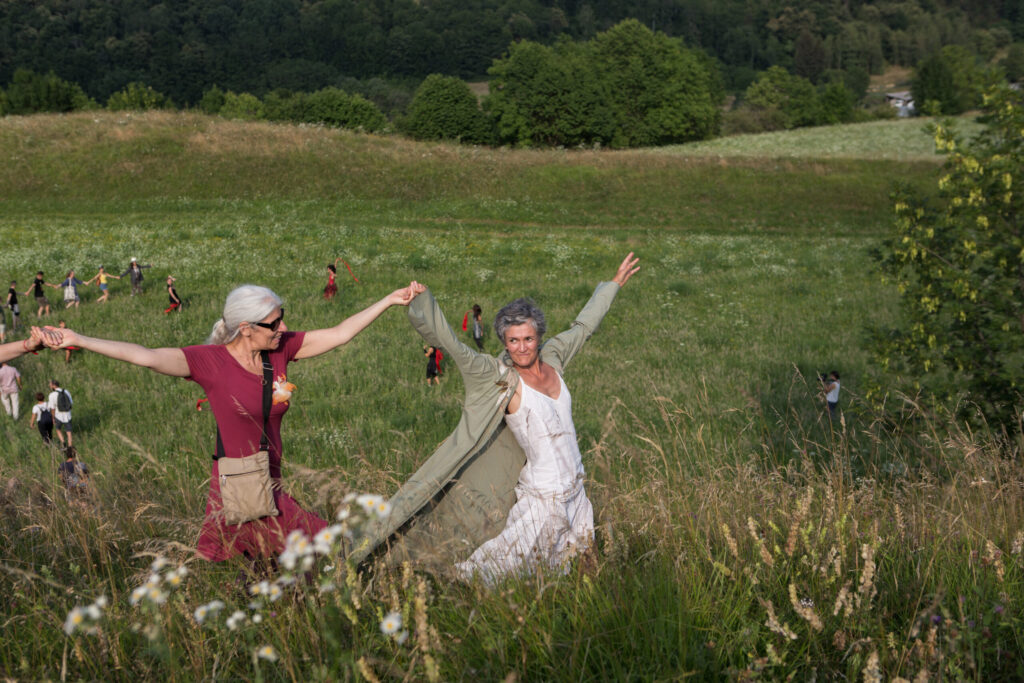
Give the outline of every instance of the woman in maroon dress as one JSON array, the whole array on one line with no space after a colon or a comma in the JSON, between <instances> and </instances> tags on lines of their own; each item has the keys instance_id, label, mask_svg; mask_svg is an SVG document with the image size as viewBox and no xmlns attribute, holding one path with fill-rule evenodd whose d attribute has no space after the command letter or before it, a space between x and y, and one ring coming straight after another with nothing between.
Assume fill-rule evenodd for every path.
<instances>
[{"instance_id":1,"label":"woman in maroon dress","mask_svg":"<svg viewBox=\"0 0 1024 683\"><path fill-rule=\"evenodd\" d=\"M205 390L220 432L224 457L241 458L259 451L263 420L262 399L263 368L260 353L267 350L273 370L273 402L267 426L271 478L281 480L281 419L287 410L293 386L287 381L287 364L291 361L316 356L345 344L392 305L407 305L425 288L414 281L331 328L305 332L290 332L283 321L284 311L280 297L267 288L251 285L240 286L228 294L222 318L216 322L207 345L152 349L131 343L91 338L67 329L47 327L38 332L50 348L63 348L72 345L165 374L195 381ZM303 509L277 486L273 494L279 514L234 525L225 523L222 516L218 461L214 459L204 521L196 551L210 561L221 561L239 554L255 557L281 553L286 536L296 528L311 536L328 524L323 519Z\"/></svg>"}]
</instances>

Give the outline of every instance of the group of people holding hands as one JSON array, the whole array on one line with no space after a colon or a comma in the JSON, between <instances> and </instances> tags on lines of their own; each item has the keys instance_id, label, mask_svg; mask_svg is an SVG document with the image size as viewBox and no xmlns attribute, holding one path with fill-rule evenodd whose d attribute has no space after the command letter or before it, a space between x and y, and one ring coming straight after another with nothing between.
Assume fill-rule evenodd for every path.
<instances>
[{"instance_id":1,"label":"group of people holding hands","mask_svg":"<svg viewBox=\"0 0 1024 683\"><path fill-rule=\"evenodd\" d=\"M493 327L504 351L496 358L464 344L448 324L436 300L424 285L413 281L330 328L292 332L285 321L285 302L269 288L244 284L230 292L205 344L181 347L148 348L134 343L97 338L66 328L34 327L26 340L0 346L0 360L42 348L63 349L72 346L201 385L218 424L204 519L197 546L199 556L217 562L239 555L255 558L280 554L289 534L299 529L311 538L328 525L324 518L301 507L281 486L281 424L296 388L289 381L289 363L318 356L346 344L393 305L407 307L410 323L429 346L444 350L463 376L466 392L462 417L452 434L391 499L391 514L371 522L347 552L357 562L374 554L398 561L405 559L446 569L467 580L477 577L487 582L538 564L558 569L591 544L594 514L583 485L584 471L572 418L570 393L562 377L565 367L597 328L618 292L640 267L632 252L621 263L611 281L601 283L568 330L547 340L544 313L529 299L516 299L497 312ZM238 471L253 472L268 485L239 484ZM477 312L473 336L478 345L482 333Z\"/></svg>"},{"instance_id":2,"label":"group of people holding hands","mask_svg":"<svg viewBox=\"0 0 1024 683\"><path fill-rule=\"evenodd\" d=\"M142 293L143 270L151 268L153 264L141 264L134 256L125 270L117 276L106 271L104 266L99 266L97 273L86 281L79 279L74 269L68 271L64 279L59 283L47 282L43 271L37 271L31 286L23 292L18 291L16 280L11 280L4 304L12 313L12 331L16 331L20 324L20 305L18 297L32 295L37 309L37 319L51 313L51 303L45 292L44 287L62 290L65 308L78 307L81 301L79 287L89 286L95 283L102 293L97 299L97 303L106 303L109 299L110 293L109 288L111 279L129 278L132 296ZM164 312L180 309L182 302L174 286L175 277L167 275L167 290L170 305ZM4 341L5 327L4 318L0 318L0 344Z\"/></svg>"}]
</instances>

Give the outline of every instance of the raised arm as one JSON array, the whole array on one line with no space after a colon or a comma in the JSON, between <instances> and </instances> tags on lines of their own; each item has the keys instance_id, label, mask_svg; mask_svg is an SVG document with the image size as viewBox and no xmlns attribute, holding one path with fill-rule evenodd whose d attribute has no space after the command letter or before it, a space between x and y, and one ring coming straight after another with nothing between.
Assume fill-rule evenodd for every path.
<instances>
[{"instance_id":1,"label":"raised arm","mask_svg":"<svg viewBox=\"0 0 1024 683\"><path fill-rule=\"evenodd\" d=\"M310 358L334 349L348 342L384 312L393 305L401 305L406 306L426 288L413 280L407 287L397 290L370 306L344 320L334 327L310 331L305 334L302 346L296 355L296 359Z\"/></svg>"},{"instance_id":2,"label":"raised arm","mask_svg":"<svg viewBox=\"0 0 1024 683\"><path fill-rule=\"evenodd\" d=\"M547 362L557 362L560 371L564 369L590 336L595 332L608 311L620 288L639 270L638 260L631 251L623 260L611 281L600 283L588 302L577 316L570 328L545 342L542 352L542 358Z\"/></svg>"},{"instance_id":3,"label":"raised arm","mask_svg":"<svg viewBox=\"0 0 1024 683\"><path fill-rule=\"evenodd\" d=\"M151 349L134 343L94 338L83 335L66 328L56 328L48 326L41 329L32 327L33 335L38 333L47 347L57 349L74 346L115 359L151 369L162 374L178 377L188 377L190 372L184 353L180 348L163 348Z\"/></svg>"},{"instance_id":4,"label":"raised arm","mask_svg":"<svg viewBox=\"0 0 1024 683\"><path fill-rule=\"evenodd\" d=\"M419 297L409 306L408 315L411 324L426 342L436 348L441 347L456 365L463 377L490 377L497 366L497 361L492 357L474 350L462 342L452 329L431 292L427 290L425 294ZM472 383L467 382L467 391Z\"/></svg>"}]
</instances>

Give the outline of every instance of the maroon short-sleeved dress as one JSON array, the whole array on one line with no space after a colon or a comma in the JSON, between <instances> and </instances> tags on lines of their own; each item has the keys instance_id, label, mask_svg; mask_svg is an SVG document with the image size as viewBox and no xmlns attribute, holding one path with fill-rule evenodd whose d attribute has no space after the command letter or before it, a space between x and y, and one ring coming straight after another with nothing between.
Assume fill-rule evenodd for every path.
<instances>
[{"instance_id":1,"label":"maroon short-sleeved dress","mask_svg":"<svg viewBox=\"0 0 1024 683\"><path fill-rule=\"evenodd\" d=\"M202 345L183 348L190 372L188 379L199 384L205 391L221 434L226 457L244 457L259 450L262 421L262 377L245 370L231 355L224 345ZM196 549L202 557L212 561L222 561L242 553L252 556L272 555L284 550L284 540L291 531L299 529L311 536L327 526L326 521L302 509L294 499L279 489L274 493L279 515L235 525L225 524L217 513L221 508L218 462L214 460L204 521ZM305 334L301 332L284 332L278 348L269 353L276 389L287 384L286 367L300 349ZM290 403L275 399L268 425L268 434L271 476L279 480L281 476L281 420Z\"/></svg>"}]
</instances>

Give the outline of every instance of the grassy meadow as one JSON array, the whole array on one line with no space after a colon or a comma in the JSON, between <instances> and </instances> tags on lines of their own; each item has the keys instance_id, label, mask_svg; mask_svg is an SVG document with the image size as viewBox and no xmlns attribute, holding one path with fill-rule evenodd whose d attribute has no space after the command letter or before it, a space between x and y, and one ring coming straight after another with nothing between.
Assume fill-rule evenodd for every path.
<instances>
[{"instance_id":1,"label":"grassy meadow","mask_svg":"<svg viewBox=\"0 0 1024 683\"><path fill-rule=\"evenodd\" d=\"M594 556L562 576L540 573L487 589L405 567L357 572L334 557L319 558L311 579L246 594L242 562L209 564L193 556L207 489L215 426L197 385L79 351L67 362L49 351L14 361L24 378L20 422L0 419L0 589L10 597L0 617L0 672L14 680L638 680L719 679L1009 680L1024 677L1021 585L1024 506L1020 446L959 429L894 396L884 417L862 399L862 385L872 369L863 329L896 317L895 295L882 284L868 253L888 231L890 191L896 182L927 189L940 164L919 121L875 123L638 151L502 150L420 143L322 128L235 122L186 113L89 114L0 118L0 276L25 291L40 268L53 283L72 267L85 280L101 265L119 274L133 256L148 264L144 295L130 298L127 280L112 282L110 303L97 305L98 288L86 288L80 309L58 310L59 292L47 289L57 319L84 333L161 347L203 343L229 290L247 281L267 285L283 296L291 330L330 326L414 278L430 286L454 327L474 302L489 316L510 299L530 295L545 309L551 332L561 331L629 250L641 257L642 270L621 292L601 328L566 373L598 528ZM283 429L286 488L306 507L331 520L350 491L391 495L458 422L463 386L453 367L438 387L425 386L422 341L395 308L341 350L291 366L289 380L297 386ZM74 395L75 445L94 473L88 501L67 500L56 474L57 456L27 424L32 395L53 376ZM816 375L834 369L842 373L842 421L829 425ZM361 282L340 268L338 298L324 302L325 265L340 255ZM190 304L181 314L163 315L167 273ZM391 612L400 614L399 639L381 632ZM36 324L32 297L22 297L22 323ZM151 580L158 589L132 602L133 590Z\"/></svg>"}]
</instances>

